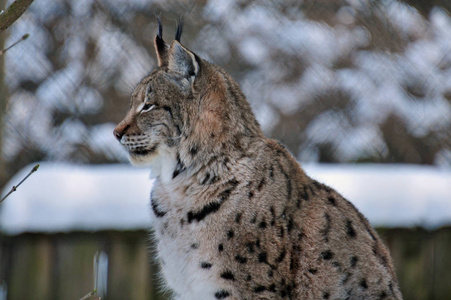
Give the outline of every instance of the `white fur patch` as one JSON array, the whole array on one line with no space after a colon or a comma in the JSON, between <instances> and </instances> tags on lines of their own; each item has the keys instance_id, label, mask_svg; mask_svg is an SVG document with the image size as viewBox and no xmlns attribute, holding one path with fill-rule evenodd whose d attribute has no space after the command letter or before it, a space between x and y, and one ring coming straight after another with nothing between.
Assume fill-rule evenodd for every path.
<instances>
[{"instance_id":1,"label":"white fur patch","mask_svg":"<svg viewBox=\"0 0 451 300\"><path fill-rule=\"evenodd\" d=\"M167 149L163 149L159 146L155 152L150 153L147 155L137 156L139 155L129 155L129 159L132 165L138 167L148 167L151 169L151 173L150 178L153 179L159 177L162 182L167 183L172 180L172 175L175 169L177 162L175 157L175 153L173 153Z\"/></svg>"},{"instance_id":2,"label":"white fur patch","mask_svg":"<svg viewBox=\"0 0 451 300\"><path fill-rule=\"evenodd\" d=\"M175 155L175 153L173 153L167 149L163 149L159 148L155 154L154 160L153 158L148 165L151 169L151 179L159 177L163 183L167 183L172 180L172 176L176 166L177 162Z\"/></svg>"},{"instance_id":3,"label":"white fur patch","mask_svg":"<svg viewBox=\"0 0 451 300\"><path fill-rule=\"evenodd\" d=\"M203 300L214 300L214 293L222 288L217 281L212 275L212 272L200 268L201 257L193 255L193 251L185 251L190 246L186 243L182 243L174 239L171 240L165 239L164 242L159 242L158 247L159 256L165 263L162 267L162 272L167 281L167 284L177 293L176 300L190 300L194 299Z\"/></svg>"}]
</instances>

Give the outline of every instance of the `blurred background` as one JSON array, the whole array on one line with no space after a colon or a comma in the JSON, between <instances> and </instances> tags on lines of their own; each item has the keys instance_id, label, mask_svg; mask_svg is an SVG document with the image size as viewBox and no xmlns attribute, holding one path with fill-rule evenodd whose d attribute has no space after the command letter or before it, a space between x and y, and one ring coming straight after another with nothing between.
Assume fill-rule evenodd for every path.
<instances>
[{"instance_id":1,"label":"blurred background","mask_svg":"<svg viewBox=\"0 0 451 300\"><path fill-rule=\"evenodd\" d=\"M312 0L306 1L196 0L35 0L22 17L0 36L2 50L28 33L29 37L0 56L0 188L5 195L38 161L43 166L15 193L0 206L0 299L79 299L92 289L95 252L103 255L104 299L165 299L166 295L157 288L156 269L147 253L152 244L146 231L146 206L150 185L147 170L129 170L126 154L111 133L128 109L129 97L135 85L157 65L153 43L157 28L155 14L162 15L165 41L172 41L177 20L182 15L185 23L182 43L202 57L225 68L240 84L266 135L279 140L306 166L333 166L322 170L344 166L362 166L363 172L378 170L374 178L392 175L403 167L400 177L419 176L415 181L400 181L392 195L405 195L401 202L391 210L400 213L418 210L415 221L397 222L395 212L384 220L370 217L376 206L357 205L370 219L391 249L405 299L451 299L451 218L446 214L433 223L435 215L451 209L451 2L447 0ZM136 191L144 203L128 215L130 220L121 225L102 218L110 200L122 192L130 200ZM78 219L61 227L52 223L34 227L27 222L37 215L43 220L61 219L61 224L73 217L56 210L57 205L77 213ZM106 199L102 199L114 180L116 186L130 189L110 193ZM34 206L13 197L25 197L27 191ZM99 193L83 197L79 191L95 191ZM440 203L426 215L429 203ZM438 192L432 196L420 197L430 190ZM338 181L342 169L334 170ZM0 1L4 8L13 1ZM63 189L71 184L72 190Z\"/></svg>"}]
</instances>

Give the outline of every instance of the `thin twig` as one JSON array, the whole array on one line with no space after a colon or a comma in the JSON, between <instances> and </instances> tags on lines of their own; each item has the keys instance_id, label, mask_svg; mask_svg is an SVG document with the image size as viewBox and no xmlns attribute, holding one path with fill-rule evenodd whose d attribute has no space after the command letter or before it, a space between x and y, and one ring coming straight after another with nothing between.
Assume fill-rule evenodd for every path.
<instances>
[{"instance_id":1,"label":"thin twig","mask_svg":"<svg viewBox=\"0 0 451 300\"><path fill-rule=\"evenodd\" d=\"M2 55L8 50L16 45L22 41L27 39L29 36L29 34L27 33L25 34L18 40L14 43L8 47L0 51L0 56Z\"/></svg>"},{"instance_id":2,"label":"thin twig","mask_svg":"<svg viewBox=\"0 0 451 300\"><path fill-rule=\"evenodd\" d=\"M81 298L79 299L81 300L85 300L92 296L96 294L96 292L98 291L94 290L90 292Z\"/></svg>"},{"instance_id":3,"label":"thin twig","mask_svg":"<svg viewBox=\"0 0 451 300\"><path fill-rule=\"evenodd\" d=\"M1 199L0 204L10 195L17 190L18 187L30 176L39 169L39 164L38 164L33 167L33 169L16 185L18 186L13 186L11 190Z\"/></svg>"}]
</instances>

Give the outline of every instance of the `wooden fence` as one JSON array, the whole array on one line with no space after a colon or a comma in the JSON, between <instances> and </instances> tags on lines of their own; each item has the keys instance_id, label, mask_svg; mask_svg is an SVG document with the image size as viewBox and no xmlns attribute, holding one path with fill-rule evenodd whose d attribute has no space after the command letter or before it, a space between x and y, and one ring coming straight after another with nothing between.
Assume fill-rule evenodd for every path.
<instances>
[{"instance_id":1,"label":"wooden fence","mask_svg":"<svg viewBox=\"0 0 451 300\"><path fill-rule=\"evenodd\" d=\"M108 264L107 297L102 299L168 299L158 290L156 277L157 267L152 263L147 250L152 246L146 231L103 231L101 232L77 232L50 234L27 233L15 236L0 235L0 298L13 299L79 299L93 289L93 259L96 252L102 251L107 254ZM403 294L406 299L451 299L451 226L431 231L427 231L421 228L409 229L377 229L391 250Z\"/></svg>"}]
</instances>

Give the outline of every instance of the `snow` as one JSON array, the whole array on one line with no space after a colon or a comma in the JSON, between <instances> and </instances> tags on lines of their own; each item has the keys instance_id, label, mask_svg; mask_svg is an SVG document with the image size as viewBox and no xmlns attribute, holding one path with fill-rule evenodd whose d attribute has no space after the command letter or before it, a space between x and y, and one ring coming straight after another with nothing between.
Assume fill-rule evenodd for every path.
<instances>
[{"instance_id":1,"label":"snow","mask_svg":"<svg viewBox=\"0 0 451 300\"><path fill-rule=\"evenodd\" d=\"M148 201L152 183L149 179L149 170L137 169L127 165L113 165L91 166L75 165L59 163L41 163L37 172L32 175L8 198L2 203L0 214L0 229L12 234L28 231L60 231L83 230L121 229L147 228L150 223ZM10 190L11 186L17 184L33 167L29 166L13 177L5 189L3 195Z\"/></svg>"},{"instance_id":2,"label":"snow","mask_svg":"<svg viewBox=\"0 0 451 300\"><path fill-rule=\"evenodd\" d=\"M380 165L371 164L367 165L308 165L304 168L310 176L334 188L355 205L369 220L375 226L401 227L420 226L431 228L451 224L451 170L427 166L409 165Z\"/></svg>"},{"instance_id":3,"label":"snow","mask_svg":"<svg viewBox=\"0 0 451 300\"><path fill-rule=\"evenodd\" d=\"M150 224L149 194L153 183L149 178L149 170L134 168L126 164L92 166L57 163L41 163L39 170L35 173L7 199L0 205L0 230L8 234L35 231L53 232L77 230L97 230L108 229L127 230L148 228ZM308 164L303 167L310 176L333 187L353 203L370 221L375 226L401 227L420 226L431 228L451 224L451 170L427 166L407 165L328 165ZM31 170L32 164L13 177L3 192L3 196Z\"/></svg>"}]
</instances>

